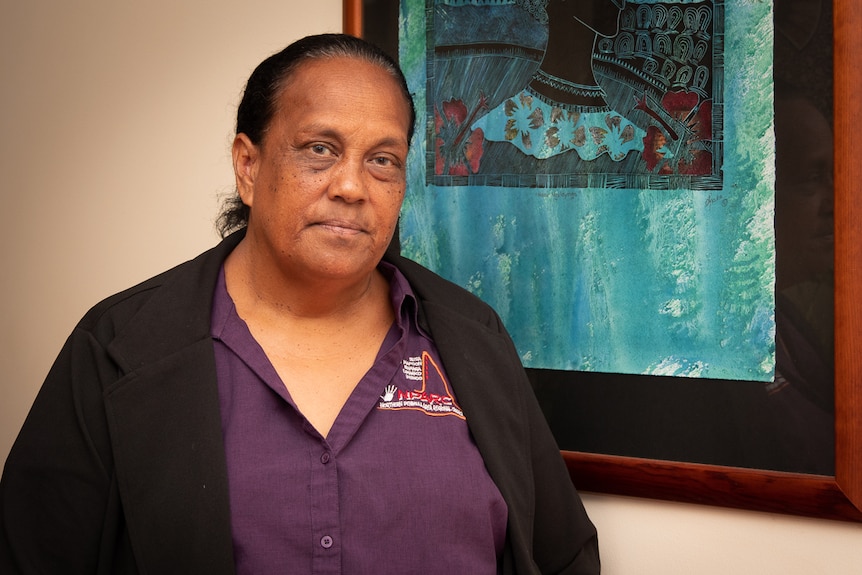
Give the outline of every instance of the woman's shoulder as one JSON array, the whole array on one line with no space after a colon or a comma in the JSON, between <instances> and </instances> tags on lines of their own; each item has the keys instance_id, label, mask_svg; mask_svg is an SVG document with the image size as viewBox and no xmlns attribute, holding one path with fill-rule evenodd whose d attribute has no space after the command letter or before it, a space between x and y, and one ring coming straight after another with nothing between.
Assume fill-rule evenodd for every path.
<instances>
[{"instance_id":1,"label":"woman's shoulder","mask_svg":"<svg viewBox=\"0 0 862 575\"><path fill-rule=\"evenodd\" d=\"M155 301L159 308L174 309L185 308L191 316L194 310L208 308L204 302L211 300L212 292L221 264L235 243L228 238L213 248L195 257L110 296L102 300L89 309L78 324L78 328L96 334L98 339L108 337L132 321L141 310Z\"/></svg>"},{"instance_id":2,"label":"woman's shoulder","mask_svg":"<svg viewBox=\"0 0 862 575\"><path fill-rule=\"evenodd\" d=\"M502 322L493 308L473 293L420 264L403 256L387 253L386 260L396 266L406 278L423 307L442 308L471 320L479 322L496 331L502 331Z\"/></svg>"}]
</instances>

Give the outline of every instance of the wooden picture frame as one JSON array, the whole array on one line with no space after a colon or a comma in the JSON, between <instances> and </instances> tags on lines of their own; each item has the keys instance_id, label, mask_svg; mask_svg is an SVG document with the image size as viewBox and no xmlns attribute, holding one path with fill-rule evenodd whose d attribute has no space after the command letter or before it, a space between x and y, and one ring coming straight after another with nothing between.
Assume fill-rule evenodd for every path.
<instances>
[{"instance_id":1,"label":"wooden picture frame","mask_svg":"<svg viewBox=\"0 0 862 575\"><path fill-rule=\"evenodd\" d=\"M834 119L835 335L835 470L834 476L814 475L579 452L564 451L563 455L576 485L580 490L839 520L862 521L862 287L862 195L855 190L862 178L862 164L856 156L853 141L856 126L862 125L862 108L855 96L862 93L862 27L862 4L851 0L833 0ZM343 0L344 32L361 37L368 28L370 5L376 11L381 3L370 0Z\"/></svg>"}]
</instances>

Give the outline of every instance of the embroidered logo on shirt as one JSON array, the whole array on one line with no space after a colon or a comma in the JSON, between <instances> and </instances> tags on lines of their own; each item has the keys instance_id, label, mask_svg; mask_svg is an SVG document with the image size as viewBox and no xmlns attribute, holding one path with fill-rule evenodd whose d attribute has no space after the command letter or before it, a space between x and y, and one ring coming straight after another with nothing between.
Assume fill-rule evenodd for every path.
<instances>
[{"instance_id":1,"label":"embroidered logo on shirt","mask_svg":"<svg viewBox=\"0 0 862 575\"><path fill-rule=\"evenodd\" d=\"M403 390L394 385L387 385L378 405L378 409L385 410L412 410L421 411L430 416L454 416L461 419L465 419L462 411L455 400L451 392L447 381L439 367L431 356L426 351L420 356L408 358L402 361L402 371L406 381L415 381L420 383L420 388L411 390Z\"/></svg>"}]
</instances>

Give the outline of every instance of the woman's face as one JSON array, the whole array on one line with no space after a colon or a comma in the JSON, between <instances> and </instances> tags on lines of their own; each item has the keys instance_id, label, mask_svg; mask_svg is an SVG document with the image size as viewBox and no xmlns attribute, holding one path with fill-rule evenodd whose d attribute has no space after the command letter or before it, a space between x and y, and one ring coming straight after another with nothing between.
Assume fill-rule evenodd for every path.
<instances>
[{"instance_id":1,"label":"woman's face","mask_svg":"<svg viewBox=\"0 0 862 575\"><path fill-rule=\"evenodd\" d=\"M380 67L356 58L339 57L306 61L292 74L278 98L276 112L260 146L253 145L241 134L234 143L234 158L239 194L251 210L246 238L265 264L296 277L323 279L344 278L358 280L373 272L393 236L405 189L408 145L409 107L395 79Z\"/></svg>"}]
</instances>

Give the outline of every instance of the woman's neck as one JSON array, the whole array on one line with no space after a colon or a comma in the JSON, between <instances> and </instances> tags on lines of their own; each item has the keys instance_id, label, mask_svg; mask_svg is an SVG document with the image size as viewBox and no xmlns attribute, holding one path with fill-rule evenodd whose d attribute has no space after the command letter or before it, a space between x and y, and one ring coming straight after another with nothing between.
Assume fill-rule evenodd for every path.
<instances>
[{"instance_id":1,"label":"woman's neck","mask_svg":"<svg viewBox=\"0 0 862 575\"><path fill-rule=\"evenodd\" d=\"M387 280L375 268L367 276L355 278L317 278L306 276L290 276L255 253L245 242L241 242L228 257L225 263L225 277L228 290L237 307L238 312L279 321L291 321L340 322L366 314L371 310L377 314L390 307L388 295L389 289Z\"/></svg>"}]
</instances>

